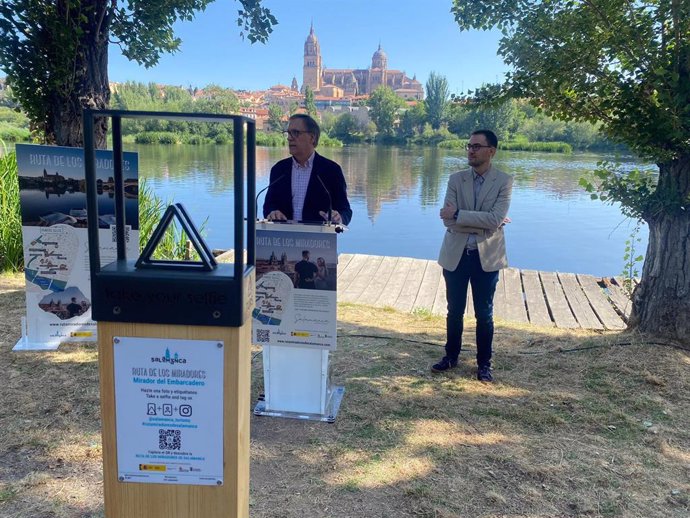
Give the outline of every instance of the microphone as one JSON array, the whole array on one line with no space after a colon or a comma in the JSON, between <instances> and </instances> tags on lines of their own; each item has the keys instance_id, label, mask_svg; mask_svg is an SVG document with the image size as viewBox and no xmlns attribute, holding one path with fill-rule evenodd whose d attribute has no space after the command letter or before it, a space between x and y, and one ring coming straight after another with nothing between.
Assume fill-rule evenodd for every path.
<instances>
[{"instance_id":1,"label":"microphone","mask_svg":"<svg viewBox=\"0 0 690 518\"><path fill-rule=\"evenodd\" d=\"M286 174L284 174L279 177L273 181L271 182L257 193L255 201L255 219L258 220L258 200L260 195L265 191L271 187L275 185L285 178Z\"/></svg>"},{"instance_id":2,"label":"microphone","mask_svg":"<svg viewBox=\"0 0 690 518\"><path fill-rule=\"evenodd\" d=\"M328 219L327 221L329 225L331 224L332 204L332 199L330 193L325 184L321 178L319 174L315 175L321 184L328 197L329 204L328 213Z\"/></svg>"}]
</instances>

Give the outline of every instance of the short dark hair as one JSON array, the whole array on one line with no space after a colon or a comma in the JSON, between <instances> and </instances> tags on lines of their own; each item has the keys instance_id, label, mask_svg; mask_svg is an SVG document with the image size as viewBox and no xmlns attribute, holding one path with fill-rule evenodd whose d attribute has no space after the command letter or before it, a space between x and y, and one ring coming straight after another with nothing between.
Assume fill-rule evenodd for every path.
<instances>
[{"instance_id":1,"label":"short dark hair","mask_svg":"<svg viewBox=\"0 0 690 518\"><path fill-rule=\"evenodd\" d=\"M314 145L317 146L319 141L320 135L320 129L319 125L316 120L307 114L295 114L290 116L289 120L298 119L303 120L306 126L306 131L314 135L315 141Z\"/></svg>"},{"instance_id":2,"label":"short dark hair","mask_svg":"<svg viewBox=\"0 0 690 518\"><path fill-rule=\"evenodd\" d=\"M309 250L304 250L303 249L302 254L303 257L310 254Z\"/></svg>"},{"instance_id":3,"label":"short dark hair","mask_svg":"<svg viewBox=\"0 0 690 518\"><path fill-rule=\"evenodd\" d=\"M498 139L496 135L493 131L486 129L481 129L475 131L470 134L473 135L483 135L486 139L487 143L492 147L497 148L498 146Z\"/></svg>"}]
</instances>

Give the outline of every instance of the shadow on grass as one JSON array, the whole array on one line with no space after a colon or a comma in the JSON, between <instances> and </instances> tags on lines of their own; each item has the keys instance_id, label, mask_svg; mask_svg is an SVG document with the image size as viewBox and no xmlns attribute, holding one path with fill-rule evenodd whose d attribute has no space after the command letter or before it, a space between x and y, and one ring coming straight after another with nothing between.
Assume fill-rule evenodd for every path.
<instances>
[{"instance_id":1,"label":"shadow on grass","mask_svg":"<svg viewBox=\"0 0 690 518\"><path fill-rule=\"evenodd\" d=\"M443 353L443 318L345 305L339 309L339 346L332 356L332 381L346 389L336 424L328 424L264 417L251 417L251 518L381 517L540 516L687 516L690 505L690 354L677 349L648 345L642 338L622 333L569 332L499 323L496 328L494 385L475 381L473 324L468 320L460 366L448 374L432 375L428 369ZM11 353L20 330L18 322L6 322L0 341L0 403L0 516L93 517L102 515L101 463L97 359L96 346L65 346L51 353ZM0 293L0 303L23 314L23 291ZM252 408L263 385L260 355L252 364Z\"/></svg>"},{"instance_id":2,"label":"shadow on grass","mask_svg":"<svg viewBox=\"0 0 690 518\"><path fill-rule=\"evenodd\" d=\"M688 509L690 454L688 379L690 368L687 351L645 344L641 338L622 333L568 332L499 323L495 334L495 384L477 382L472 320L468 320L460 366L449 373L434 376L428 368L443 355L444 319L352 306L340 308L338 349L332 356L332 381L347 388L335 425L260 417L252 421L252 516L578 516L686 516ZM254 393L261 391L261 361L253 365Z\"/></svg>"}]
</instances>

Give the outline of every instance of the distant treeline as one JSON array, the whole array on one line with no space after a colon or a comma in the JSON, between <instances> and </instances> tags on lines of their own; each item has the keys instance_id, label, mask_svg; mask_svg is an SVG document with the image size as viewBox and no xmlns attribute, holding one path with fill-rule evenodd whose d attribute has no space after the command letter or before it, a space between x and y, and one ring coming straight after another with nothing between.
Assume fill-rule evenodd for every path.
<instances>
[{"instance_id":1,"label":"distant treeline","mask_svg":"<svg viewBox=\"0 0 690 518\"><path fill-rule=\"evenodd\" d=\"M551 119L524 100L511 100L498 107L480 108L465 104L448 102L443 111L442 121L438 129L432 129L424 100L411 107L401 103L395 106L395 114L387 119L378 116L377 120L390 120L389 127L378 127L367 115L365 106L341 113L325 112L320 115L323 134L320 144L326 146L359 143L380 143L434 146L445 148L463 148L472 130L479 128L493 129L499 137L501 149L568 153L574 150L608 151L618 148L602 136L596 125L584 122L567 122ZM115 85L111 98L112 109L179 112L229 114L239 114L241 103L233 91L216 85L209 85L201 91L197 89L130 82ZM213 143L222 144L232 142L232 124L142 119L125 119L122 126L124 141L145 144L204 144ZM0 94L0 139L4 141L25 141L31 138L28 120L13 103L6 90ZM297 104L286 111L276 105L270 105L267 130L257 132L257 144L265 146L286 146L286 139L280 131L284 126L286 118L297 109Z\"/></svg>"}]
</instances>

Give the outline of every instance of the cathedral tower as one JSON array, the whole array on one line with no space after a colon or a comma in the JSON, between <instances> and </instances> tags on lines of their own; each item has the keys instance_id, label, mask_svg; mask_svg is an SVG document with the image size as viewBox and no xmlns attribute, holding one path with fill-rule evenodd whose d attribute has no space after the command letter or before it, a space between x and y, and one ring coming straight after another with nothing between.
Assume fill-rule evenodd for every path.
<instances>
[{"instance_id":1,"label":"cathedral tower","mask_svg":"<svg viewBox=\"0 0 690 518\"><path fill-rule=\"evenodd\" d=\"M314 91L320 90L321 86L322 63L321 60L320 46L317 38L313 31L313 23L304 45L304 54L303 77L302 92L308 86Z\"/></svg>"}]
</instances>

